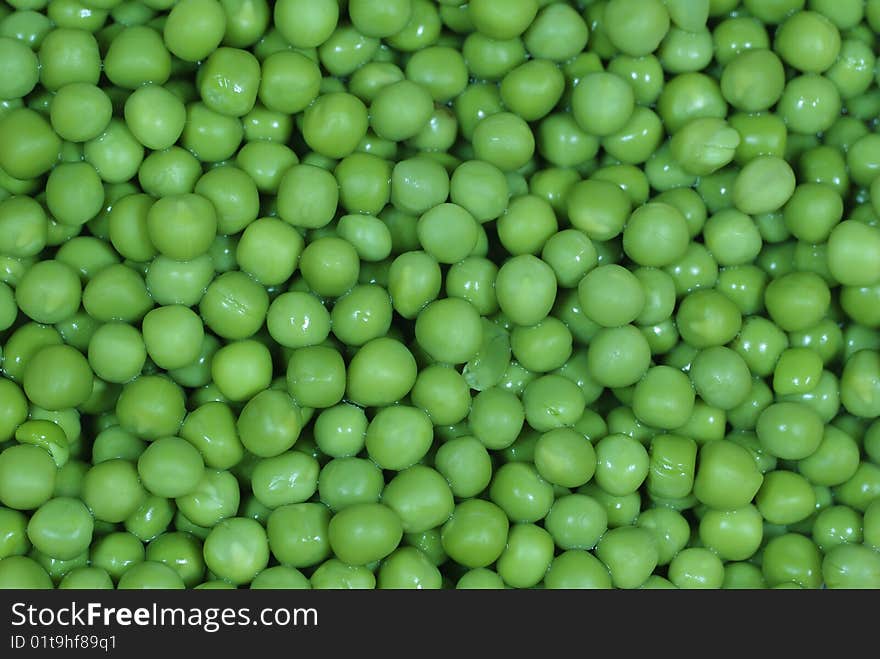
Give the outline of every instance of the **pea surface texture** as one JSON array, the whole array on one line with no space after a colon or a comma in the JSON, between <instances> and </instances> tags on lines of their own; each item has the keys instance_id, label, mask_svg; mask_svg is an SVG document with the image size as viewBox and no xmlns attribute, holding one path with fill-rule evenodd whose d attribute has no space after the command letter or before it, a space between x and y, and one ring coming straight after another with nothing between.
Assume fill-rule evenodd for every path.
<instances>
[{"instance_id":1,"label":"pea surface texture","mask_svg":"<svg viewBox=\"0 0 880 659\"><path fill-rule=\"evenodd\" d=\"M880 78L877 61L880 2L854 0L0 0L0 588L562 589L880 588Z\"/></svg>"}]
</instances>

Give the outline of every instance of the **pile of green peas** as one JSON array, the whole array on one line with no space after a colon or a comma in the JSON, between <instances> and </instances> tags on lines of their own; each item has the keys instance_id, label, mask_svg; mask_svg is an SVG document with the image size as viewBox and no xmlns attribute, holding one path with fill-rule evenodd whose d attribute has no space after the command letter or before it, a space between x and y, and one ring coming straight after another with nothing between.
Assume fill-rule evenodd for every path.
<instances>
[{"instance_id":1,"label":"pile of green peas","mask_svg":"<svg viewBox=\"0 0 880 659\"><path fill-rule=\"evenodd\" d=\"M877 64L880 0L234 0L0 0L0 588L879 588L880 576L880 93Z\"/></svg>"}]
</instances>

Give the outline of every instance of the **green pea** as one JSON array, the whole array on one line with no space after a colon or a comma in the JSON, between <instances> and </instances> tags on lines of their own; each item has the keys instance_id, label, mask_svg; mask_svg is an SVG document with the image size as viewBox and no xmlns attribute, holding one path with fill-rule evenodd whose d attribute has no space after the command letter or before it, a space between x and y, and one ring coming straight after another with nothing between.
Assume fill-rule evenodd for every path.
<instances>
[{"instance_id":1,"label":"green pea","mask_svg":"<svg viewBox=\"0 0 880 659\"><path fill-rule=\"evenodd\" d=\"M762 563L762 570L768 585L775 586L785 583L793 582L804 588L819 588L822 582L821 555L814 543L804 536L791 533L786 533L770 540L764 549Z\"/></svg>"},{"instance_id":2,"label":"green pea","mask_svg":"<svg viewBox=\"0 0 880 659\"><path fill-rule=\"evenodd\" d=\"M779 470L771 472L765 476L764 482L755 499L758 509L768 522L778 524L790 524L804 519L812 513L815 507L816 499L814 491L807 480L801 475L791 472Z\"/></svg>"},{"instance_id":3,"label":"green pea","mask_svg":"<svg viewBox=\"0 0 880 659\"><path fill-rule=\"evenodd\" d=\"M91 548L89 554L89 560L92 566L102 570L110 577L118 581L129 569L145 561L145 551L142 542L132 534L124 532L114 532L100 537Z\"/></svg>"},{"instance_id":4,"label":"green pea","mask_svg":"<svg viewBox=\"0 0 880 659\"><path fill-rule=\"evenodd\" d=\"M751 502L762 485L764 478L748 450L730 441L722 440L705 443L700 449L699 462L694 483L694 495L703 503L719 510L730 510L739 508Z\"/></svg>"},{"instance_id":5,"label":"green pea","mask_svg":"<svg viewBox=\"0 0 880 659\"><path fill-rule=\"evenodd\" d=\"M435 467L448 481L454 495L461 498L473 497L483 491L489 484L492 474L492 463L488 452L482 443L473 437L466 436L452 439L444 444L438 449L434 461Z\"/></svg>"},{"instance_id":6,"label":"green pea","mask_svg":"<svg viewBox=\"0 0 880 659\"><path fill-rule=\"evenodd\" d=\"M269 555L269 547L265 530L254 520L243 518L231 518L222 521L212 529L204 543L204 558L207 568L214 574L235 584L248 583L267 566Z\"/></svg>"},{"instance_id":7,"label":"green pea","mask_svg":"<svg viewBox=\"0 0 880 659\"><path fill-rule=\"evenodd\" d=\"M616 496L623 496L637 490L648 475L649 465L649 458L646 450L639 442L625 435L613 434L605 437L596 445L596 452L597 464L595 472L596 483L605 491Z\"/></svg>"},{"instance_id":8,"label":"green pea","mask_svg":"<svg viewBox=\"0 0 880 659\"><path fill-rule=\"evenodd\" d=\"M178 517L175 521L178 530L191 532L203 538L207 536L209 530L221 520L235 515L239 509L240 493L238 482L230 472L215 470L205 470L204 475L194 491L187 495L176 499L175 503L178 509ZM180 515L185 515L185 523L181 523Z\"/></svg>"},{"instance_id":9,"label":"green pea","mask_svg":"<svg viewBox=\"0 0 880 659\"><path fill-rule=\"evenodd\" d=\"M174 498L187 495L195 489L204 475L204 462L197 449L185 440L178 437L166 437L153 441L140 456L137 463L139 476L144 485L152 494L168 498Z\"/></svg>"},{"instance_id":10,"label":"green pea","mask_svg":"<svg viewBox=\"0 0 880 659\"><path fill-rule=\"evenodd\" d=\"M620 527L607 532L599 542L596 550L598 558L608 567L612 582L617 588L635 588L641 585L653 571L657 564L659 556L655 541L648 531L635 527Z\"/></svg>"},{"instance_id":11,"label":"green pea","mask_svg":"<svg viewBox=\"0 0 880 659\"><path fill-rule=\"evenodd\" d=\"M507 517L501 508L491 502L477 499L467 499L456 506L452 516L442 527L441 536L443 547L447 554L458 563L470 568L479 568L488 566L498 559L503 553L508 536L509 524Z\"/></svg>"},{"instance_id":12,"label":"green pea","mask_svg":"<svg viewBox=\"0 0 880 659\"><path fill-rule=\"evenodd\" d=\"M724 575L724 567L720 559L708 549L695 547L682 550L672 560L669 567L669 577L671 582L680 588L692 588L717 589L722 586Z\"/></svg>"},{"instance_id":13,"label":"green pea","mask_svg":"<svg viewBox=\"0 0 880 659\"><path fill-rule=\"evenodd\" d=\"M828 552L822 561L821 574L822 579L828 588L874 588L880 581L880 561L878 561L876 552L863 545L851 544L842 544Z\"/></svg>"},{"instance_id":14,"label":"green pea","mask_svg":"<svg viewBox=\"0 0 880 659\"><path fill-rule=\"evenodd\" d=\"M708 548L714 551L724 560L745 560L753 556L760 546L763 538L763 519L757 509L752 504L730 511L708 510L700 520L699 537Z\"/></svg>"},{"instance_id":15,"label":"green pea","mask_svg":"<svg viewBox=\"0 0 880 659\"><path fill-rule=\"evenodd\" d=\"M475 127L472 140L476 157L493 165L505 172L515 171L524 165L534 156L535 146L535 138L527 123L519 116L509 112L499 112L481 120Z\"/></svg>"},{"instance_id":16,"label":"green pea","mask_svg":"<svg viewBox=\"0 0 880 659\"><path fill-rule=\"evenodd\" d=\"M524 41L526 47L533 57L561 61L567 60L581 52L588 41L589 29L582 16L566 4L556 3L544 4L526 31Z\"/></svg>"},{"instance_id":17,"label":"green pea","mask_svg":"<svg viewBox=\"0 0 880 659\"><path fill-rule=\"evenodd\" d=\"M86 359L80 352L68 346L47 346L38 352L29 360L22 382L25 393L32 402L46 409L53 410L75 407L85 402L91 394L93 383L93 375Z\"/></svg>"},{"instance_id":18,"label":"green pea","mask_svg":"<svg viewBox=\"0 0 880 659\"><path fill-rule=\"evenodd\" d=\"M0 587L7 589L51 589L53 585L51 578L39 563L33 559L25 556L11 556L0 560Z\"/></svg>"},{"instance_id":19,"label":"green pea","mask_svg":"<svg viewBox=\"0 0 880 659\"><path fill-rule=\"evenodd\" d=\"M82 499L91 511L95 520L114 523L123 521L139 509L147 495L139 479L136 468L131 462L120 459L113 459L92 466L85 475L82 484Z\"/></svg>"},{"instance_id":20,"label":"green pea","mask_svg":"<svg viewBox=\"0 0 880 659\"><path fill-rule=\"evenodd\" d=\"M692 438L669 434L655 435L650 441L650 457L647 478L648 491L651 495L666 498L678 498L687 496L693 490L697 451L697 444ZM618 450L610 455L614 460L609 467L616 468L616 472L621 471L620 460L628 453L641 455L631 440L627 441L620 436L610 448ZM630 473L625 473L626 478L630 477ZM622 477L617 475L618 480Z\"/></svg>"},{"instance_id":21,"label":"green pea","mask_svg":"<svg viewBox=\"0 0 880 659\"><path fill-rule=\"evenodd\" d=\"M92 539L93 522L90 512L80 500L64 497L57 497L43 504L33 513L27 527L27 536L35 548L50 557L62 560L69 560L83 553L88 547Z\"/></svg>"},{"instance_id":22,"label":"green pea","mask_svg":"<svg viewBox=\"0 0 880 659\"><path fill-rule=\"evenodd\" d=\"M645 302L644 291L636 276L621 266L613 264L599 266L587 273L578 285L578 297L583 307L584 312L591 320L604 327L620 327L634 320L642 313Z\"/></svg>"},{"instance_id":23,"label":"green pea","mask_svg":"<svg viewBox=\"0 0 880 659\"><path fill-rule=\"evenodd\" d=\"M170 380L162 376L142 375L124 386L116 405L116 412L120 424L123 428L139 437L150 438L175 435L185 417L185 403L183 393L180 387Z\"/></svg>"},{"instance_id":24,"label":"green pea","mask_svg":"<svg viewBox=\"0 0 880 659\"><path fill-rule=\"evenodd\" d=\"M483 390L474 397L468 417L468 423L475 437L489 449L497 450L511 445L519 435L525 420L525 409L522 402L511 392L495 387Z\"/></svg>"},{"instance_id":25,"label":"green pea","mask_svg":"<svg viewBox=\"0 0 880 659\"><path fill-rule=\"evenodd\" d=\"M426 455L433 439L433 427L429 418L423 411L417 408L403 405L384 407L378 411L369 424L366 432L365 445L367 452L372 460L383 469L399 471L412 466Z\"/></svg>"},{"instance_id":26,"label":"green pea","mask_svg":"<svg viewBox=\"0 0 880 659\"><path fill-rule=\"evenodd\" d=\"M572 494L557 498L544 520L544 527L551 535L556 545L564 550L577 549L592 549L608 528L608 515L605 508L593 498L583 494Z\"/></svg>"},{"instance_id":27,"label":"green pea","mask_svg":"<svg viewBox=\"0 0 880 659\"><path fill-rule=\"evenodd\" d=\"M400 80L380 89L371 102L369 125L379 137L393 141L402 141L414 137L420 133L430 119L433 112L433 100L428 90L415 82L408 80Z\"/></svg>"},{"instance_id":28,"label":"green pea","mask_svg":"<svg viewBox=\"0 0 880 659\"><path fill-rule=\"evenodd\" d=\"M329 407L339 402L344 395L346 383L344 361L338 351L332 348L321 346L311 346L297 349L291 354L287 370L287 387L289 392L300 407L317 408Z\"/></svg>"},{"instance_id":29,"label":"green pea","mask_svg":"<svg viewBox=\"0 0 880 659\"><path fill-rule=\"evenodd\" d=\"M868 507L880 488L880 469L871 462L862 462L851 478L836 488L834 492L835 500L863 512Z\"/></svg>"},{"instance_id":30,"label":"green pea","mask_svg":"<svg viewBox=\"0 0 880 659\"><path fill-rule=\"evenodd\" d=\"M453 511L454 503L452 492L444 477L436 471L426 466L416 465L398 473L386 486L382 494L382 502L398 515L405 533L420 533L439 526L448 520Z\"/></svg>"},{"instance_id":31,"label":"green pea","mask_svg":"<svg viewBox=\"0 0 880 659\"><path fill-rule=\"evenodd\" d=\"M633 411L639 420L651 426L668 429L673 429L685 424L693 410L695 395L693 387L685 374L669 366L656 366L649 369L636 385L633 397Z\"/></svg>"},{"instance_id":32,"label":"green pea","mask_svg":"<svg viewBox=\"0 0 880 659\"><path fill-rule=\"evenodd\" d=\"M130 325L122 323L106 323L98 328L92 336L88 345L88 361L97 376L109 382L123 383L131 380L141 373L147 354L143 339L139 332Z\"/></svg>"},{"instance_id":33,"label":"green pea","mask_svg":"<svg viewBox=\"0 0 880 659\"><path fill-rule=\"evenodd\" d=\"M608 568L598 559L587 551L576 549L571 549L554 558L544 578L544 584L547 589L610 589L612 584Z\"/></svg>"},{"instance_id":34,"label":"green pea","mask_svg":"<svg viewBox=\"0 0 880 659\"><path fill-rule=\"evenodd\" d=\"M208 162L219 162L231 157L238 148L244 135L244 129L240 118L224 115L209 108L203 102L193 102L187 105L187 119L181 138L181 145L201 160Z\"/></svg>"},{"instance_id":35,"label":"green pea","mask_svg":"<svg viewBox=\"0 0 880 659\"><path fill-rule=\"evenodd\" d=\"M328 297L338 297L348 291L357 281L360 265L357 252L351 244L341 238L331 237L322 237L310 243L302 252L299 267L304 279L315 293Z\"/></svg>"},{"instance_id":36,"label":"green pea","mask_svg":"<svg viewBox=\"0 0 880 659\"><path fill-rule=\"evenodd\" d=\"M173 518L174 512L170 501L160 497L148 496L137 510L124 521L125 530L144 542L150 541L165 531Z\"/></svg>"},{"instance_id":37,"label":"green pea","mask_svg":"<svg viewBox=\"0 0 880 659\"><path fill-rule=\"evenodd\" d=\"M840 50L840 35L835 25L822 14L812 11L801 11L794 13L781 24L776 34L774 46L784 60L791 66L805 72L820 73L828 69L835 61ZM806 38L812 45L808 52L803 51L803 45Z\"/></svg>"},{"instance_id":38,"label":"green pea","mask_svg":"<svg viewBox=\"0 0 880 659\"><path fill-rule=\"evenodd\" d=\"M644 266L660 267L671 264L681 258L686 251L688 240L688 231L685 218L674 206L658 203L649 203L635 210L630 217L623 232L623 248L627 255L638 264Z\"/></svg>"},{"instance_id":39,"label":"green pea","mask_svg":"<svg viewBox=\"0 0 880 659\"><path fill-rule=\"evenodd\" d=\"M401 399L413 388L417 374L417 367L414 357L402 343L392 338L384 337L371 340L364 344L351 359L347 371L347 396L351 401L364 406L377 406L388 405Z\"/></svg>"},{"instance_id":40,"label":"green pea","mask_svg":"<svg viewBox=\"0 0 880 659\"><path fill-rule=\"evenodd\" d=\"M329 523L328 532L329 543L335 555L344 562L350 565L363 565L381 559L390 554L398 545L402 537L402 529L400 520L392 510L380 503L362 503L351 505L333 515Z\"/></svg>"},{"instance_id":41,"label":"green pea","mask_svg":"<svg viewBox=\"0 0 880 659\"><path fill-rule=\"evenodd\" d=\"M751 388L751 374L746 360L730 348L717 346L701 350L693 360L689 374L696 391L706 403L724 410L728 410L736 407L744 402Z\"/></svg>"},{"instance_id":42,"label":"green pea","mask_svg":"<svg viewBox=\"0 0 880 659\"><path fill-rule=\"evenodd\" d=\"M240 413L237 423L238 434L244 447L253 454L262 457L272 457L280 454L292 447L299 437L303 424L302 412L293 399L286 392L273 389L265 389L249 399Z\"/></svg>"},{"instance_id":43,"label":"green pea","mask_svg":"<svg viewBox=\"0 0 880 659\"><path fill-rule=\"evenodd\" d=\"M553 559L554 546L552 537L546 530L531 524L516 524L510 530L506 548L498 560L497 568L499 574L507 584L515 588L528 588L537 584L544 576Z\"/></svg>"}]
</instances>

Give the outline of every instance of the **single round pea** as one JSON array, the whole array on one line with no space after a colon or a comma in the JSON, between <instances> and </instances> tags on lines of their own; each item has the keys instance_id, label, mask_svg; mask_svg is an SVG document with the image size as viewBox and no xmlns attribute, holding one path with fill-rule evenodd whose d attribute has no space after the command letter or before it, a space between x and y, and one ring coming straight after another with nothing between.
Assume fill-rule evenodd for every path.
<instances>
[{"instance_id":1,"label":"single round pea","mask_svg":"<svg viewBox=\"0 0 880 659\"><path fill-rule=\"evenodd\" d=\"M814 511L816 500L816 496L812 487L804 477L793 472L778 470L767 474L755 500L757 506L762 515L768 522L776 524L790 524L804 519Z\"/></svg>"},{"instance_id":2,"label":"single round pea","mask_svg":"<svg viewBox=\"0 0 880 659\"><path fill-rule=\"evenodd\" d=\"M554 558L544 578L544 586L549 589L611 589L612 583L608 568L598 559L589 552L578 549L571 549Z\"/></svg>"},{"instance_id":3,"label":"single round pea","mask_svg":"<svg viewBox=\"0 0 880 659\"><path fill-rule=\"evenodd\" d=\"M413 138L423 130L433 114L434 105L430 92L424 87L410 80L400 80L380 89L371 102L369 116L369 125L379 137L397 142Z\"/></svg>"},{"instance_id":4,"label":"single round pea","mask_svg":"<svg viewBox=\"0 0 880 659\"><path fill-rule=\"evenodd\" d=\"M478 234L478 224L467 210L455 204L445 203L434 206L418 219L417 232L420 244L425 251L433 256L441 263L456 263L470 254L476 245Z\"/></svg>"},{"instance_id":5,"label":"single round pea","mask_svg":"<svg viewBox=\"0 0 880 659\"><path fill-rule=\"evenodd\" d=\"M492 387L482 391L474 397L468 417L468 424L475 437L489 449L498 450L510 446L519 435L525 420L525 406L514 393L497 387Z\"/></svg>"},{"instance_id":6,"label":"single round pea","mask_svg":"<svg viewBox=\"0 0 880 659\"><path fill-rule=\"evenodd\" d=\"M633 397L633 411L638 419L649 426L668 429L674 429L684 424L691 415L694 406L695 392L686 375L677 369L667 366L656 366L649 369L644 376L636 385Z\"/></svg>"},{"instance_id":7,"label":"single round pea","mask_svg":"<svg viewBox=\"0 0 880 659\"><path fill-rule=\"evenodd\" d=\"M300 407L309 408L325 408L336 404L343 398L346 384L344 360L336 349L324 346L310 346L294 350L289 359L286 376L288 391Z\"/></svg>"},{"instance_id":8,"label":"single round pea","mask_svg":"<svg viewBox=\"0 0 880 659\"><path fill-rule=\"evenodd\" d=\"M33 513L27 527L28 538L36 549L50 557L62 560L72 559L85 551L91 542L94 523L91 514L84 504L77 499L65 497L57 497L43 504Z\"/></svg>"},{"instance_id":9,"label":"single round pea","mask_svg":"<svg viewBox=\"0 0 880 659\"><path fill-rule=\"evenodd\" d=\"M444 550L456 562L470 568L479 568L488 566L499 558L503 552L506 544L509 528L509 522L502 509L493 503L478 499L467 499L456 506L452 516L442 527L441 538Z\"/></svg>"},{"instance_id":10,"label":"single round pea","mask_svg":"<svg viewBox=\"0 0 880 659\"><path fill-rule=\"evenodd\" d=\"M66 319L77 310L81 297L81 284L72 267L60 261L50 259L38 262L26 270L16 287L15 295L16 303L23 312L35 321L45 324L52 324Z\"/></svg>"},{"instance_id":11,"label":"single round pea","mask_svg":"<svg viewBox=\"0 0 880 659\"><path fill-rule=\"evenodd\" d=\"M364 565L383 558L391 553L399 544L403 533L400 519L390 508L378 503L363 503L351 505L338 512L331 518L328 529L328 536L331 548L338 558L349 565Z\"/></svg>"},{"instance_id":12,"label":"single round pea","mask_svg":"<svg viewBox=\"0 0 880 659\"><path fill-rule=\"evenodd\" d=\"M192 492L204 476L204 462L197 449L185 440L178 437L166 437L153 441L141 455L137 462L139 475L144 485L152 494L169 498L184 496Z\"/></svg>"},{"instance_id":13,"label":"single round pea","mask_svg":"<svg viewBox=\"0 0 880 659\"><path fill-rule=\"evenodd\" d=\"M804 588L819 588L822 583L821 555L816 545L807 538L799 534L791 533L786 533L770 540L764 548L762 560L762 570L768 585L772 587L787 583L795 583Z\"/></svg>"},{"instance_id":14,"label":"single round pea","mask_svg":"<svg viewBox=\"0 0 880 659\"><path fill-rule=\"evenodd\" d=\"M205 540L203 549L205 564L212 573L235 584L248 583L267 566L269 555L269 546L265 530L256 521L245 518L231 518L222 521L213 528Z\"/></svg>"},{"instance_id":15,"label":"single round pea","mask_svg":"<svg viewBox=\"0 0 880 659\"><path fill-rule=\"evenodd\" d=\"M626 254L635 262L643 266L661 267L671 264L684 256L688 242L688 227L683 214L676 208L670 205L655 202L647 204L635 210L628 220L623 233L623 247Z\"/></svg>"},{"instance_id":16,"label":"single round pea","mask_svg":"<svg viewBox=\"0 0 880 659\"><path fill-rule=\"evenodd\" d=\"M226 15L220 3L215 0L184 0L172 6L163 29L164 41L170 52L183 60L193 62L203 60L219 46L223 38L227 22Z\"/></svg>"},{"instance_id":17,"label":"single round pea","mask_svg":"<svg viewBox=\"0 0 880 659\"><path fill-rule=\"evenodd\" d=\"M94 377L87 360L80 352L66 345L45 347L34 355L28 362L22 382L25 393L32 402L46 409L55 410L76 407L86 402L91 394Z\"/></svg>"},{"instance_id":18,"label":"single round pea","mask_svg":"<svg viewBox=\"0 0 880 659\"><path fill-rule=\"evenodd\" d=\"M635 527L620 527L608 531L599 542L596 551L598 557L608 568L613 584L619 588L638 588L653 571L657 564L659 556L654 539L647 530Z\"/></svg>"},{"instance_id":19,"label":"single round pea","mask_svg":"<svg viewBox=\"0 0 880 659\"><path fill-rule=\"evenodd\" d=\"M488 452L482 443L473 437L466 436L453 439L442 445L438 450L434 459L435 468L447 479L454 495L461 498L473 497L483 491L489 484L492 474L492 463Z\"/></svg>"},{"instance_id":20,"label":"single round pea","mask_svg":"<svg viewBox=\"0 0 880 659\"><path fill-rule=\"evenodd\" d=\"M724 577L724 566L720 559L708 549L695 547L682 550L672 560L669 567L669 580L679 588L692 588L717 589L721 587Z\"/></svg>"},{"instance_id":21,"label":"single round pea","mask_svg":"<svg viewBox=\"0 0 880 659\"><path fill-rule=\"evenodd\" d=\"M732 201L737 208L747 214L754 215L774 211L782 207L791 197L795 188L795 178L790 166L782 159L772 156L759 156L745 165L736 177L732 193Z\"/></svg>"},{"instance_id":22,"label":"single round pea","mask_svg":"<svg viewBox=\"0 0 880 659\"><path fill-rule=\"evenodd\" d=\"M85 475L82 484L82 500L90 508L95 520L114 523L121 522L138 510L147 495L140 481L135 466L127 460L113 459L92 466Z\"/></svg>"},{"instance_id":23,"label":"single round pea","mask_svg":"<svg viewBox=\"0 0 880 659\"><path fill-rule=\"evenodd\" d=\"M422 465L416 465L400 472L387 484L382 494L382 502L398 515L405 533L420 533L439 526L448 520L453 511L454 503L452 492L444 477L439 472Z\"/></svg>"},{"instance_id":24,"label":"single round pea","mask_svg":"<svg viewBox=\"0 0 880 659\"><path fill-rule=\"evenodd\" d=\"M603 327L620 327L633 321L643 311L645 300L644 290L635 275L623 267L616 264L599 265L588 273L578 285L578 298L587 317Z\"/></svg>"},{"instance_id":25,"label":"single round pea","mask_svg":"<svg viewBox=\"0 0 880 659\"><path fill-rule=\"evenodd\" d=\"M751 375L746 360L730 348L717 346L701 350L693 360L689 374L696 391L705 402L721 409L727 410L736 407L744 402L751 388Z\"/></svg>"},{"instance_id":26,"label":"single round pea","mask_svg":"<svg viewBox=\"0 0 880 659\"><path fill-rule=\"evenodd\" d=\"M553 489L551 484L543 479L532 465L520 462L514 462L503 465L496 471L489 490L491 500L503 510L513 522L534 522L544 518L551 508L553 501Z\"/></svg>"},{"instance_id":27,"label":"single round pea","mask_svg":"<svg viewBox=\"0 0 880 659\"><path fill-rule=\"evenodd\" d=\"M331 510L336 511L357 503L374 503L379 500L384 484L381 470L371 461L353 457L331 459L320 472L318 486L320 500L328 506Z\"/></svg>"},{"instance_id":28,"label":"single round pea","mask_svg":"<svg viewBox=\"0 0 880 659\"><path fill-rule=\"evenodd\" d=\"M52 580L40 564L33 559L25 556L11 556L0 560L0 586L4 589L49 589L53 588Z\"/></svg>"},{"instance_id":29,"label":"single round pea","mask_svg":"<svg viewBox=\"0 0 880 659\"><path fill-rule=\"evenodd\" d=\"M150 438L175 435L185 415L185 404L183 392L180 387L166 377L151 375L142 375L124 386L116 406L116 412L121 426L138 437Z\"/></svg>"},{"instance_id":30,"label":"single round pea","mask_svg":"<svg viewBox=\"0 0 880 659\"><path fill-rule=\"evenodd\" d=\"M433 427L430 420L424 412L417 408L404 405L386 407L378 411L369 424L366 432L365 447L371 459L384 469L399 471L408 468L423 458L429 450L433 437Z\"/></svg>"},{"instance_id":31,"label":"single round pea","mask_svg":"<svg viewBox=\"0 0 880 659\"><path fill-rule=\"evenodd\" d=\"M111 577L103 568L93 567L80 567L72 570L65 575L61 580L58 586L59 589L82 589L89 590L104 589L108 590L113 589L113 583Z\"/></svg>"},{"instance_id":32,"label":"single round pea","mask_svg":"<svg viewBox=\"0 0 880 659\"><path fill-rule=\"evenodd\" d=\"M267 531L269 546L273 556L284 564L296 567L305 567L317 564L326 559L330 553L328 534L330 514L325 505L318 503L299 503L281 506L272 511L267 521Z\"/></svg>"},{"instance_id":33,"label":"single round pea","mask_svg":"<svg viewBox=\"0 0 880 659\"><path fill-rule=\"evenodd\" d=\"M495 166L505 172L515 171L524 165L534 156L535 146L534 136L525 120L510 112L499 112L483 119L476 125L472 140L475 156Z\"/></svg>"},{"instance_id":34,"label":"single round pea","mask_svg":"<svg viewBox=\"0 0 880 659\"><path fill-rule=\"evenodd\" d=\"M880 563L877 552L863 545L845 543L836 547L826 554L822 562L821 575L824 582L828 588L875 588L880 581Z\"/></svg>"},{"instance_id":35,"label":"single round pea","mask_svg":"<svg viewBox=\"0 0 880 659\"><path fill-rule=\"evenodd\" d=\"M360 265L359 257L354 247L348 242L340 238L328 236L316 239L305 247L301 255L299 267L304 279L315 293L328 297L338 297L348 291L357 281Z\"/></svg>"},{"instance_id":36,"label":"single round pea","mask_svg":"<svg viewBox=\"0 0 880 659\"><path fill-rule=\"evenodd\" d=\"M493 164L479 160L468 160L456 167L450 181L450 200L467 210L480 223L499 217L508 205L509 187L503 172Z\"/></svg>"},{"instance_id":37,"label":"single round pea","mask_svg":"<svg viewBox=\"0 0 880 659\"><path fill-rule=\"evenodd\" d=\"M118 581L127 570L136 565L143 562L145 558L145 552L143 544L136 536L126 532L113 532L98 538L89 551L89 559L91 566L101 569L113 579Z\"/></svg>"},{"instance_id":38,"label":"single round pea","mask_svg":"<svg viewBox=\"0 0 880 659\"><path fill-rule=\"evenodd\" d=\"M382 337L370 341L363 345L352 358L347 369L347 396L351 401L364 406L377 406L388 405L401 399L413 388L417 375L417 366L414 358L407 348L401 342L389 337Z\"/></svg>"},{"instance_id":39,"label":"single round pea","mask_svg":"<svg viewBox=\"0 0 880 659\"><path fill-rule=\"evenodd\" d=\"M830 68L837 58L841 44L840 35L835 25L822 14L812 11L802 11L794 13L781 24L776 33L774 48L789 65L805 72L820 73Z\"/></svg>"},{"instance_id":40,"label":"single round pea","mask_svg":"<svg viewBox=\"0 0 880 659\"><path fill-rule=\"evenodd\" d=\"M730 510L742 507L751 502L762 485L764 478L750 452L745 448L731 441L721 440L706 443L701 447L694 485L693 493L699 501L717 510Z\"/></svg>"},{"instance_id":41,"label":"single round pea","mask_svg":"<svg viewBox=\"0 0 880 659\"><path fill-rule=\"evenodd\" d=\"M457 423L465 418L470 410L471 402L470 388L466 379L454 368L439 364L432 364L420 372L411 392L411 399L414 405L425 411L435 425L447 425Z\"/></svg>"},{"instance_id":42,"label":"single round pea","mask_svg":"<svg viewBox=\"0 0 880 659\"><path fill-rule=\"evenodd\" d=\"M532 255L520 255L512 258L503 264L498 273L495 285L499 304L503 312L514 322L521 325L533 325L546 317L552 307L556 292L556 279L552 269L543 261Z\"/></svg>"},{"instance_id":43,"label":"single round pea","mask_svg":"<svg viewBox=\"0 0 880 659\"><path fill-rule=\"evenodd\" d=\"M374 589L376 585L376 579L372 572L365 566L350 566L335 558L330 558L319 566L311 576L310 581L313 588L318 589Z\"/></svg>"},{"instance_id":44,"label":"single round pea","mask_svg":"<svg viewBox=\"0 0 880 659\"><path fill-rule=\"evenodd\" d=\"M703 515L699 525L699 537L706 547L714 551L724 560L745 560L753 556L760 546L763 539L763 519L757 508L750 504L741 508L725 511L710 509Z\"/></svg>"},{"instance_id":45,"label":"single round pea","mask_svg":"<svg viewBox=\"0 0 880 659\"><path fill-rule=\"evenodd\" d=\"M273 389L265 389L249 399L239 416L237 424L238 433L245 448L252 453L260 457L270 457L279 455L293 446L299 438L303 423L302 413L291 396L284 391Z\"/></svg>"},{"instance_id":46,"label":"single round pea","mask_svg":"<svg viewBox=\"0 0 880 659\"><path fill-rule=\"evenodd\" d=\"M61 141L44 118L33 110L22 108L17 108L0 117L0 134L3 146L0 150L0 167L10 176L20 179L29 179L43 174L49 170L58 158Z\"/></svg>"},{"instance_id":47,"label":"single round pea","mask_svg":"<svg viewBox=\"0 0 880 659\"><path fill-rule=\"evenodd\" d=\"M596 446L596 453L597 463L595 473L595 482L605 491L616 496L623 496L636 491L646 479L649 469L649 459L647 451L642 444L628 436L620 434L611 434L602 439Z\"/></svg>"},{"instance_id":48,"label":"single round pea","mask_svg":"<svg viewBox=\"0 0 880 659\"><path fill-rule=\"evenodd\" d=\"M128 324L120 323L106 323L97 329L88 344L88 361L97 376L109 382L123 383L131 380L140 374L147 356L143 338L137 330Z\"/></svg>"},{"instance_id":49,"label":"single round pea","mask_svg":"<svg viewBox=\"0 0 880 659\"><path fill-rule=\"evenodd\" d=\"M554 547L553 540L549 533L540 527L530 524L516 524L510 530L506 548L498 560L497 568L499 574L507 584L515 588L528 588L537 584L544 576L553 559Z\"/></svg>"},{"instance_id":50,"label":"single round pea","mask_svg":"<svg viewBox=\"0 0 880 659\"><path fill-rule=\"evenodd\" d=\"M438 361L453 364L466 362L476 355L482 342L483 332L478 312L468 301L457 298L447 298L433 302L423 309L416 318L415 329L416 339L421 348Z\"/></svg>"}]
</instances>

